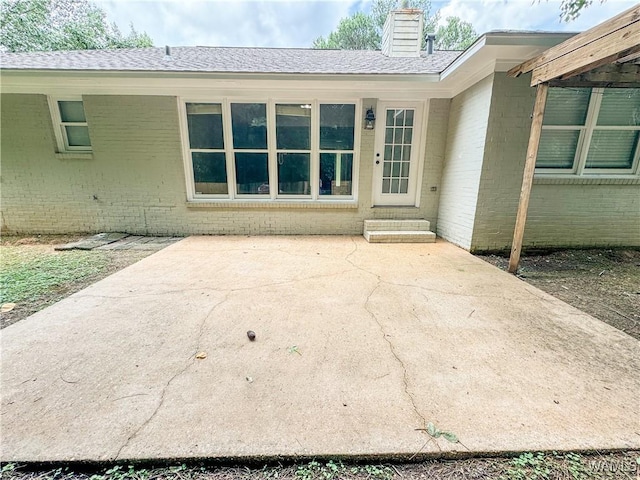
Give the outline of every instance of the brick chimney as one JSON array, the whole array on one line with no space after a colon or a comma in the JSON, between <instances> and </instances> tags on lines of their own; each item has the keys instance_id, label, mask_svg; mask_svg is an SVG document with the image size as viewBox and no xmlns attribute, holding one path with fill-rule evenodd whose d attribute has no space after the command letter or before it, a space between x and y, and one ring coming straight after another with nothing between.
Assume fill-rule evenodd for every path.
<instances>
[{"instance_id":1,"label":"brick chimney","mask_svg":"<svg viewBox=\"0 0 640 480\"><path fill-rule=\"evenodd\" d=\"M390 12L385 22L382 37L382 46L381 50L384 55L391 57L419 57L422 44L423 16L423 12L418 9L401 9Z\"/></svg>"}]
</instances>

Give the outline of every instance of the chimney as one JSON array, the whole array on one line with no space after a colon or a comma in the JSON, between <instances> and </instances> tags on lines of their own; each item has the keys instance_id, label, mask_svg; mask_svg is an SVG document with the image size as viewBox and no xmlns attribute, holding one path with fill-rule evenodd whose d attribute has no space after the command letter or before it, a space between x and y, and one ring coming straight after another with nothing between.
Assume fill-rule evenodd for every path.
<instances>
[{"instance_id":1,"label":"chimney","mask_svg":"<svg viewBox=\"0 0 640 480\"><path fill-rule=\"evenodd\" d=\"M403 9L390 12L383 29L382 40L382 53L389 57L419 57L422 44L423 16L423 12L418 9Z\"/></svg>"}]
</instances>

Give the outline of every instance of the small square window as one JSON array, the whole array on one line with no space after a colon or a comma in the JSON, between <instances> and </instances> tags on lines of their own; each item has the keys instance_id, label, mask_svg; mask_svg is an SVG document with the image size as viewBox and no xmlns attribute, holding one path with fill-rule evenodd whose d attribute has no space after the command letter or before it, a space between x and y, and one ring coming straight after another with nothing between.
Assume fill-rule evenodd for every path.
<instances>
[{"instance_id":1,"label":"small square window","mask_svg":"<svg viewBox=\"0 0 640 480\"><path fill-rule=\"evenodd\" d=\"M52 106L52 112L55 126L55 132L59 152L88 152L92 149L88 125L82 100L56 100Z\"/></svg>"}]
</instances>

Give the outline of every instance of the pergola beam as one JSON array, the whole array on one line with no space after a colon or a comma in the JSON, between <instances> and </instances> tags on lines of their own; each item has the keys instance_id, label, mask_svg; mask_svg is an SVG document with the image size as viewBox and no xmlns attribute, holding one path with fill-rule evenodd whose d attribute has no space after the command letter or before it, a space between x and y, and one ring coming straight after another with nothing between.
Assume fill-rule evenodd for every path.
<instances>
[{"instance_id":1,"label":"pergola beam","mask_svg":"<svg viewBox=\"0 0 640 480\"><path fill-rule=\"evenodd\" d=\"M640 88L640 65L634 63L622 64L612 63L571 77L566 79L560 78L552 80L548 82L550 87L588 87L595 88L599 87L618 88Z\"/></svg>"},{"instance_id":2,"label":"pergola beam","mask_svg":"<svg viewBox=\"0 0 640 480\"><path fill-rule=\"evenodd\" d=\"M600 61L617 53L634 47L640 44L640 5L636 5L630 9L607 21L593 28L575 36L560 44L547 50L540 55L521 64L511 69L507 74L514 77L533 71L537 83L532 82L532 86L552 79L584 67L595 68ZM535 69L539 69L537 75Z\"/></svg>"},{"instance_id":3,"label":"pergola beam","mask_svg":"<svg viewBox=\"0 0 640 480\"><path fill-rule=\"evenodd\" d=\"M532 122L521 190L509 263L508 272L516 274L519 263L521 252L529 202L533 181L534 173L542 127L543 120L548 88L548 84L542 83L537 86L536 96L532 118Z\"/></svg>"}]
</instances>

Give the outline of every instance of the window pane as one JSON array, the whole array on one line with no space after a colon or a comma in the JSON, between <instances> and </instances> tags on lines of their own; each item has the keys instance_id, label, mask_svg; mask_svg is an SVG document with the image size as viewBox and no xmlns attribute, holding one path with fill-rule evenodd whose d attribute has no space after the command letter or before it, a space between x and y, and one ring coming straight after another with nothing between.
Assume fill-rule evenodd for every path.
<instances>
[{"instance_id":1,"label":"window pane","mask_svg":"<svg viewBox=\"0 0 640 480\"><path fill-rule=\"evenodd\" d=\"M536 164L536 168L555 168L572 169L580 132L579 130L543 130L541 134L539 149Z\"/></svg>"},{"instance_id":2,"label":"window pane","mask_svg":"<svg viewBox=\"0 0 640 480\"><path fill-rule=\"evenodd\" d=\"M584 125L586 118L591 92L590 88L549 88L547 97L543 125Z\"/></svg>"},{"instance_id":3,"label":"window pane","mask_svg":"<svg viewBox=\"0 0 640 480\"><path fill-rule=\"evenodd\" d=\"M237 189L238 194L269 194L269 189L268 168L267 153L236 153L235 158Z\"/></svg>"},{"instance_id":4,"label":"window pane","mask_svg":"<svg viewBox=\"0 0 640 480\"><path fill-rule=\"evenodd\" d=\"M320 149L329 150L353 150L354 142L355 105L351 104L324 104L320 106Z\"/></svg>"},{"instance_id":5,"label":"window pane","mask_svg":"<svg viewBox=\"0 0 640 480\"><path fill-rule=\"evenodd\" d=\"M614 168L627 169L632 167L638 139L639 131L594 130L592 137L586 162L586 168Z\"/></svg>"},{"instance_id":6,"label":"window pane","mask_svg":"<svg viewBox=\"0 0 640 480\"><path fill-rule=\"evenodd\" d=\"M305 104L291 104L289 105L276 105L276 125L277 149L303 150L310 150L311 105Z\"/></svg>"},{"instance_id":7,"label":"window pane","mask_svg":"<svg viewBox=\"0 0 640 480\"><path fill-rule=\"evenodd\" d=\"M310 154L288 153L278 153L278 194L305 195L310 195Z\"/></svg>"},{"instance_id":8,"label":"window pane","mask_svg":"<svg viewBox=\"0 0 640 480\"><path fill-rule=\"evenodd\" d=\"M267 149L267 129L266 108L266 104L249 104L235 103L231 105L233 144L234 148L239 149Z\"/></svg>"},{"instance_id":9,"label":"window pane","mask_svg":"<svg viewBox=\"0 0 640 480\"><path fill-rule=\"evenodd\" d=\"M352 182L353 154L349 153L320 153L320 195L352 195Z\"/></svg>"},{"instance_id":10,"label":"window pane","mask_svg":"<svg viewBox=\"0 0 640 480\"><path fill-rule=\"evenodd\" d=\"M412 109L406 111L405 124L407 126L413 126L413 124L414 110Z\"/></svg>"},{"instance_id":11,"label":"window pane","mask_svg":"<svg viewBox=\"0 0 640 480\"><path fill-rule=\"evenodd\" d=\"M228 194L225 154L221 152L192 152L192 159L195 188L196 193L201 194Z\"/></svg>"},{"instance_id":12,"label":"window pane","mask_svg":"<svg viewBox=\"0 0 640 480\"><path fill-rule=\"evenodd\" d=\"M89 147L91 145L88 128L87 126L65 126L68 145L71 146L84 146Z\"/></svg>"},{"instance_id":13,"label":"window pane","mask_svg":"<svg viewBox=\"0 0 640 480\"><path fill-rule=\"evenodd\" d=\"M597 121L597 125L602 126L640 126L640 89L634 89L630 88L626 89L606 88L603 93L603 96Z\"/></svg>"},{"instance_id":14,"label":"window pane","mask_svg":"<svg viewBox=\"0 0 640 480\"><path fill-rule=\"evenodd\" d=\"M86 119L82 101L59 101L58 103L62 122L79 122L81 123L86 122Z\"/></svg>"},{"instance_id":15,"label":"window pane","mask_svg":"<svg viewBox=\"0 0 640 480\"><path fill-rule=\"evenodd\" d=\"M222 118L222 111L221 104L201 104L187 103L187 113L190 147L193 149L224 149Z\"/></svg>"}]
</instances>

